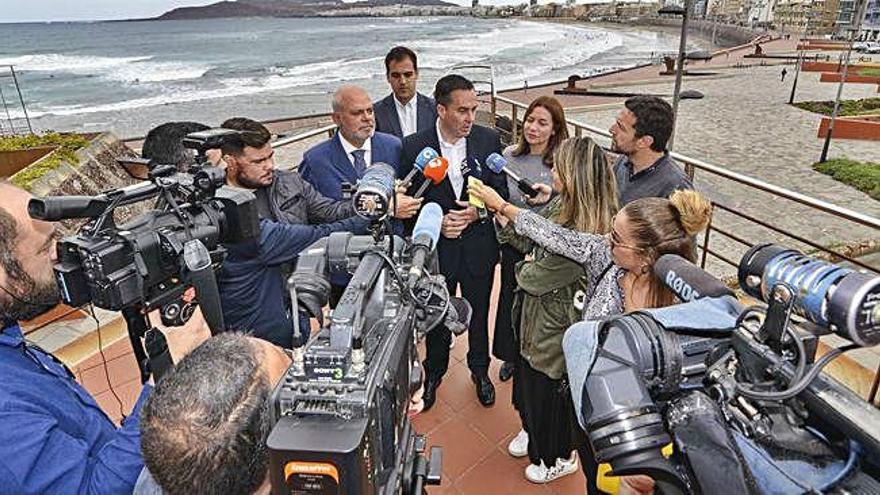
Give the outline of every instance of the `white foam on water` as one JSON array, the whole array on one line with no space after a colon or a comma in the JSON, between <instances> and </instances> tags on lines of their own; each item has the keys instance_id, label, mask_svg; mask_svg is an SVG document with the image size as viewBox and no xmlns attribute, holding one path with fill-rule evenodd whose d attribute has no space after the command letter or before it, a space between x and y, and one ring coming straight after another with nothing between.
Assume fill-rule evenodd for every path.
<instances>
[{"instance_id":1,"label":"white foam on water","mask_svg":"<svg viewBox=\"0 0 880 495\"><path fill-rule=\"evenodd\" d=\"M65 73L79 75L94 75L111 81L128 83L172 81L176 80L199 79L212 67L205 65L180 62L168 62L154 61L152 56L110 57L78 55L67 55L54 53L4 57L0 56L0 65L13 65L20 72L32 71L36 72Z\"/></svg>"}]
</instances>

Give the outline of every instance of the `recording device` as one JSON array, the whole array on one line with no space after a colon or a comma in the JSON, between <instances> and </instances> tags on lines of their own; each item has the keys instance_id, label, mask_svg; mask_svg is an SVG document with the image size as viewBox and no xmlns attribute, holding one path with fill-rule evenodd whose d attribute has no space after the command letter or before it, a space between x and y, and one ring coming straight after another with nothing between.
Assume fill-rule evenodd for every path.
<instances>
[{"instance_id":1,"label":"recording device","mask_svg":"<svg viewBox=\"0 0 880 495\"><path fill-rule=\"evenodd\" d=\"M487 166L495 173L504 173L516 182L521 192L532 198L536 197L539 193L534 187L533 183L527 179L521 177L513 171L508 168L508 161L501 155L497 153L492 153L487 157L486 162Z\"/></svg>"},{"instance_id":2,"label":"recording device","mask_svg":"<svg viewBox=\"0 0 880 495\"><path fill-rule=\"evenodd\" d=\"M418 198L422 196L430 185L439 185L446 177L449 165L448 161L445 157L439 156L429 161L422 172L427 180L424 181L416 192L413 197Z\"/></svg>"},{"instance_id":3,"label":"recording device","mask_svg":"<svg viewBox=\"0 0 880 495\"><path fill-rule=\"evenodd\" d=\"M400 185L407 189L411 185L412 181L418 173L423 173L428 163L439 156L436 150L430 147L426 147L418 153L414 161L412 170L407 174L401 182Z\"/></svg>"},{"instance_id":4,"label":"recording device","mask_svg":"<svg viewBox=\"0 0 880 495\"><path fill-rule=\"evenodd\" d=\"M373 164L367 168L363 176L358 182L356 191L352 194L352 201L356 214L368 221L376 222L386 219L393 209L392 201L395 195L394 181L395 171L390 165L381 162Z\"/></svg>"},{"instance_id":5,"label":"recording device","mask_svg":"<svg viewBox=\"0 0 880 495\"><path fill-rule=\"evenodd\" d=\"M411 396L421 386L422 378L415 347L417 339L440 324L459 331L469 324L470 308L465 301L450 297L442 276L436 274L436 257L432 256L439 236L442 209L431 202L422 208L410 244L395 236L356 236L350 233L335 233L304 250L288 283L292 299L311 316L319 318L329 297L329 276L342 272L351 274L351 279L327 324L301 349L294 349L294 362L271 394L273 426L267 442L270 453L270 476L273 493L396 494L422 494L426 484L440 484L442 454L438 447L432 448L430 459L425 455L425 438L415 433L406 414Z\"/></svg>"},{"instance_id":6,"label":"recording device","mask_svg":"<svg viewBox=\"0 0 880 495\"><path fill-rule=\"evenodd\" d=\"M31 217L47 221L81 218L88 219L79 232L58 242L58 262L53 269L64 303L75 307L90 303L110 311L122 311L128 325L129 335L145 381L151 371L140 338L146 336L148 346L161 353L164 338L152 332L145 315L158 308L165 325L183 324L195 309L183 294L192 286L207 322L213 333L225 330L214 273L226 255L222 245L247 241L258 236L259 228L254 195L249 191L224 185L224 173L219 168L205 165L205 151L222 145L224 137L238 133L224 129L190 134L184 140L184 145L196 149L198 154L196 164L186 173L178 173L174 165L151 164L147 181L92 196L62 196L31 199L27 208ZM117 227L113 214L117 207L153 199L157 200L153 209ZM161 374L154 362L150 359L154 374Z\"/></svg>"},{"instance_id":7,"label":"recording device","mask_svg":"<svg viewBox=\"0 0 880 495\"><path fill-rule=\"evenodd\" d=\"M880 490L878 463L880 452L880 412L835 380L819 373L825 365L845 350L874 342L879 322L875 314L878 279L774 245L759 245L747 252L738 267L743 290L767 303L767 308L743 308L722 283L681 258L663 256L654 271L687 304L642 311L593 323L598 345L578 392L575 407L599 461L611 463L613 475L645 474L655 479L659 493L712 493L827 492L874 493ZM817 360L818 334L832 332L855 343L832 351ZM659 450L671 441L675 448L672 456L666 459Z\"/></svg>"}]
</instances>

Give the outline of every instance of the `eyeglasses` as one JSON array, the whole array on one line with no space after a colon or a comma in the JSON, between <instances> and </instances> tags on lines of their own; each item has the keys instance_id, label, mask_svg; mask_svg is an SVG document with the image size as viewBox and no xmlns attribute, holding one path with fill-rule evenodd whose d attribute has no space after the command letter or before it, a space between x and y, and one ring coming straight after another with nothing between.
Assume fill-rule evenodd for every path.
<instances>
[{"instance_id":1,"label":"eyeglasses","mask_svg":"<svg viewBox=\"0 0 880 495\"><path fill-rule=\"evenodd\" d=\"M641 247L627 244L622 241L622 237L612 226L611 231L608 235L608 238L611 245L612 249L618 247L630 249L637 251L643 251L646 249ZM612 220L612 225L613 223L614 217Z\"/></svg>"}]
</instances>

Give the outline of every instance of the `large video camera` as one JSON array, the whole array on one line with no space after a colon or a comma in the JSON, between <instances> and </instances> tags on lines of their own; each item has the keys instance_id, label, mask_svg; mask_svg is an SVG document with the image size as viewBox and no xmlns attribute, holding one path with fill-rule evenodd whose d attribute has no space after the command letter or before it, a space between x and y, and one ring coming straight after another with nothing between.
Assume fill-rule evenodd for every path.
<instances>
[{"instance_id":1,"label":"large video camera","mask_svg":"<svg viewBox=\"0 0 880 495\"><path fill-rule=\"evenodd\" d=\"M150 328L145 316L150 310L159 309L164 324L173 325L183 324L195 309L185 292L194 286L197 300L213 333L224 330L215 273L225 255L223 244L236 243L255 238L260 232L254 195L246 190L225 185L225 174L222 169L207 165L206 150L223 146L224 140L239 136L237 130L213 129L187 135L183 141L184 146L197 150L196 163L185 173L178 173L174 165L143 163L147 175L141 176L126 168L132 176L146 181L93 196L68 196L33 198L27 209L32 217L43 220L88 219L77 234L66 237L58 243L58 262L54 268L63 301L70 306L80 306L90 302L100 308L122 312L128 325L129 334L144 380L151 371L159 375L171 365L162 334ZM153 199L157 201L151 210L121 225L114 222L114 210L119 207ZM146 353L140 340L146 338Z\"/></svg>"},{"instance_id":2,"label":"large video camera","mask_svg":"<svg viewBox=\"0 0 880 495\"><path fill-rule=\"evenodd\" d=\"M739 264L739 281L745 293L767 304L744 308L720 282L680 257L665 256L656 264L656 274L687 303L578 325L566 334L566 353L588 354L583 366L568 364L579 420L588 433L597 461L611 463L613 475L649 475L661 493L880 493L880 411L835 380L819 372L844 351L880 343L880 277L863 274L774 245L752 247ZM818 356L819 335L833 333L853 343ZM662 446L674 444L672 456L661 455Z\"/></svg>"},{"instance_id":3,"label":"large video camera","mask_svg":"<svg viewBox=\"0 0 880 495\"><path fill-rule=\"evenodd\" d=\"M373 222L373 236L356 236L349 233L335 233L304 250L288 283L292 299L311 316L319 318L329 296L329 276L340 272L352 276L328 323L303 348L295 349L293 363L271 395L273 426L267 442L270 453L270 476L273 493L394 494L422 493L425 485L440 483L442 458L439 447L432 447L430 459L425 456L425 437L414 433L407 414L410 399L423 382L416 352L417 340L440 323L459 333L468 327L470 307L463 300L449 296L443 277L436 274L436 257L431 256L438 240L443 211L435 204L425 204L416 222L410 244L391 234L383 220L393 208L393 170L372 166L352 197L357 213Z\"/></svg>"}]
</instances>

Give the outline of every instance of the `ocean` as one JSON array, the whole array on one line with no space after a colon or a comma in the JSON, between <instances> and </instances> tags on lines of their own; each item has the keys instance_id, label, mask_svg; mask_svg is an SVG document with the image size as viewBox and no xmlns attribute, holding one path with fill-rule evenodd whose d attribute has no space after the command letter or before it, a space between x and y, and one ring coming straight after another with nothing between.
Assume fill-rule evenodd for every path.
<instances>
[{"instance_id":1,"label":"ocean","mask_svg":"<svg viewBox=\"0 0 880 495\"><path fill-rule=\"evenodd\" d=\"M329 112L329 94L342 83L363 85L376 100L388 93L382 60L389 47L404 43L419 54L420 91L430 94L433 83L458 63L492 63L497 87L531 85L638 64L658 54L677 51L678 34L625 27L613 28L508 19L480 19L467 17L403 18L278 19L262 18L193 20L189 21L0 24L0 65L14 65L34 129L90 132L108 129L121 137L139 136L155 125L172 120L197 120L213 126L231 115L267 119ZM6 77L0 86L7 101L14 95ZM20 110L10 106L11 117L20 116Z\"/></svg>"}]
</instances>

